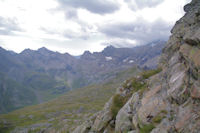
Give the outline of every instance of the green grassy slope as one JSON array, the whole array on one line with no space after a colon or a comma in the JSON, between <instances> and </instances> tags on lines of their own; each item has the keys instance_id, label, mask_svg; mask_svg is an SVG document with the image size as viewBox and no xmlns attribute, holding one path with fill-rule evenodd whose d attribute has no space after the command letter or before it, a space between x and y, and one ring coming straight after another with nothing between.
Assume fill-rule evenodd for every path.
<instances>
[{"instance_id":1,"label":"green grassy slope","mask_svg":"<svg viewBox=\"0 0 200 133\"><path fill-rule=\"evenodd\" d=\"M8 112L13 110L16 109L23 107L27 105L33 104L37 102L36 96L34 95L33 91L30 87L26 86L23 85L7 77L5 74L1 73L0 74L0 112L4 113L8 111Z\"/></svg>"},{"instance_id":2,"label":"green grassy slope","mask_svg":"<svg viewBox=\"0 0 200 133\"><path fill-rule=\"evenodd\" d=\"M48 102L42 104L31 106L21 109L15 111L4 115L0 115L0 133L4 133L9 132L14 129L16 132L20 130L27 130L30 132L35 132L40 131L47 128L52 131L58 131L62 132L71 131L78 125L83 121L98 111L101 110L105 103L114 93L119 85L125 80L137 74L140 70L135 67L121 72L116 75L117 78L112 79L104 83L91 85L86 87L70 91L66 94Z\"/></svg>"},{"instance_id":3,"label":"green grassy slope","mask_svg":"<svg viewBox=\"0 0 200 133\"><path fill-rule=\"evenodd\" d=\"M67 86L64 82L59 82L54 80L54 79L47 75L38 73L31 73L27 74L25 82L18 82L14 80L9 77L4 73L0 72L0 113L5 113L24 107L29 105L33 105L39 103L44 102L59 96L60 95L69 90Z\"/></svg>"}]
</instances>

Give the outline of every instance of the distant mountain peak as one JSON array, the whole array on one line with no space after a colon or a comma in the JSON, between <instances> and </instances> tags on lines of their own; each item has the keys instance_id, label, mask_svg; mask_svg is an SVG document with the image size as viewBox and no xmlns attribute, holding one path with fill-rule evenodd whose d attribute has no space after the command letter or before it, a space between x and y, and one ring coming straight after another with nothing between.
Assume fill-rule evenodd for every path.
<instances>
[{"instance_id":1,"label":"distant mountain peak","mask_svg":"<svg viewBox=\"0 0 200 133\"><path fill-rule=\"evenodd\" d=\"M104 49L102 52L104 55L108 56L112 54L117 48L113 47L115 46L110 45L105 48Z\"/></svg>"},{"instance_id":2,"label":"distant mountain peak","mask_svg":"<svg viewBox=\"0 0 200 133\"><path fill-rule=\"evenodd\" d=\"M19 54L28 54L33 52L34 51L28 48L26 49L25 49Z\"/></svg>"},{"instance_id":3,"label":"distant mountain peak","mask_svg":"<svg viewBox=\"0 0 200 133\"><path fill-rule=\"evenodd\" d=\"M46 55L47 56L52 53L56 53L50 50L45 47L42 47L38 49L37 52L43 55Z\"/></svg>"},{"instance_id":4,"label":"distant mountain peak","mask_svg":"<svg viewBox=\"0 0 200 133\"><path fill-rule=\"evenodd\" d=\"M0 46L0 50L5 50L5 49Z\"/></svg>"},{"instance_id":5,"label":"distant mountain peak","mask_svg":"<svg viewBox=\"0 0 200 133\"><path fill-rule=\"evenodd\" d=\"M84 52L81 56L81 58L83 58L87 59L91 57L92 53L91 52L87 50L87 51Z\"/></svg>"},{"instance_id":6,"label":"distant mountain peak","mask_svg":"<svg viewBox=\"0 0 200 133\"><path fill-rule=\"evenodd\" d=\"M88 55L93 54L91 52L87 50L87 51L84 52L83 55Z\"/></svg>"},{"instance_id":7,"label":"distant mountain peak","mask_svg":"<svg viewBox=\"0 0 200 133\"><path fill-rule=\"evenodd\" d=\"M11 50L7 50L0 46L0 52L9 52L7 53L15 55L16 53L15 52Z\"/></svg>"},{"instance_id":8,"label":"distant mountain peak","mask_svg":"<svg viewBox=\"0 0 200 133\"><path fill-rule=\"evenodd\" d=\"M114 49L116 48L112 45L107 46L104 50L107 49Z\"/></svg>"},{"instance_id":9,"label":"distant mountain peak","mask_svg":"<svg viewBox=\"0 0 200 133\"><path fill-rule=\"evenodd\" d=\"M37 50L49 50L45 47L42 47Z\"/></svg>"},{"instance_id":10,"label":"distant mountain peak","mask_svg":"<svg viewBox=\"0 0 200 133\"><path fill-rule=\"evenodd\" d=\"M45 47L42 47L40 48L36 51L45 52L50 52L50 50Z\"/></svg>"}]
</instances>

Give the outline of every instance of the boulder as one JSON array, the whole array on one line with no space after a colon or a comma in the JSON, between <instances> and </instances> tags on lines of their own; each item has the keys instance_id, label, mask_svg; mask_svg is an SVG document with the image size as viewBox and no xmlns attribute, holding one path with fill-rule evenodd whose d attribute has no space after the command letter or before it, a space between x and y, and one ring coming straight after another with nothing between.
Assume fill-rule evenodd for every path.
<instances>
[{"instance_id":1,"label":"boulder","mask_svg":"<svg viewBox=\"0 0 200 133\"><path fill-rule=\"evenodd\" d=\"M111 107L112 103L113 99L112 101L113 98L109 98L111 99L105 104L104 109L100 112L99 113L96 118L93 125L92 124L92 129L90 130L98 132L103 132L106 127L107 127L109 123L113 118L112 114L111 113Z\"/></svg>"},{"instance_id":2,"label":"boulder","mask_svg":"<svg viewBox=\"0 0 200 133\"><path fill-rule=\"evenodd\" d=\"M132 123L132 117L135 113L136 115L136 110L138 107L140 99L139 98L139 94L137 93L136 92L122 108L121 108L116 117L115 126L115 132L119 133L121 132L130 131L136 128L134 126Z\"/></svg>"}]
</instances>

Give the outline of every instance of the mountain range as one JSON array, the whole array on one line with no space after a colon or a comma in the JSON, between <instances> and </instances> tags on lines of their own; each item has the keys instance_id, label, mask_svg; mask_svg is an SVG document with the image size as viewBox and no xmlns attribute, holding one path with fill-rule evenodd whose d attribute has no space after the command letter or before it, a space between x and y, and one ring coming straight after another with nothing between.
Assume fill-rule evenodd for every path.
<instances>
[{"instance_id":1,"label":"mountain range","mask_svg":"<svg viewBox=\"0 0 200 133\"><path fill-rule=\"evenodd\" d=\"M18 54L12 51L8 51L0 47L0 76L0 92L2 92L0 95L0 113L5 113L28 105L40 103L56 97L70 90L86 86L90 84L99 83L103 82L110 79L114 78L119 71L122 71L136 65L142 68L144 67L150 69L156 67L158 60L165 42L163 41L156 41L150 44L133 48L116 48L112 46L108 46L101 52L97 52L91 53L87 51L82 55L78 58L66 53L62 54L58 52L51 51L44 47L37 50L33 50L27 49Z\"/></svg>"},{"instance_id":2,"label":"mountain range","mask_svg":"<svg viewBox=\"0 0 200 133\"><path fill-rule=\"evenodd\" d=\"M45 92L42 94L47 94L48 90L56 91L60 90L61 83L67 86L72 90L58 97L45 103L30 106L0 115L0 133L83 133L199 133L200 129L200 67L200 0L193 0L184 7L185 15L177 21L171 32L172 34L164 47L161 55L153 52L154 48L160 48L156 44L146 45L129 49L124 48L120 49L110 46L106 48L101 52L95 53L86 52L78 58L74 57L74 62L67 66L60 61L61 65L55 65L50 58L46 59L52 55L59 54L43 48L36 51L28 51L26 55L9 52L4 50L2 60L6 57L7 61L1 64L4 71L0 73L2 93L9 102L10 93L6 89L16 92L25 90L27 94L22 93L11 96L16 99L31 97L26 90L29 87L31 91L35 94L40 91ZM66 75L66 81L70 78L72 82L79 78L78 82L80 86L89 85L82 88L77 88L72 86L68 82L61 82ZM46 88L44 83L50 80L57 88ZM22 74L17 77L12 78L12 72ZM76 76L80 73L87 82L81 82L82 77ZM34 72L33 77L29 75L29 72ZM59 71L64 65L65 71ZM14 66L8 69L7 65ZM69 72L73 78L68 77ZM156 60L160 57L159 64ZM12 62L12 56L16 56ZM24 76L26 80L20 80ZM60 76L61 72L65 74ZM152 65L153 60L156 61ZM25 73L21 73L23 69ZM44 80L41 83L40 79ZM29 85L27 87L22 85ZM155 69L149 69L156 67Z\"/></svg>"}]
</instances>

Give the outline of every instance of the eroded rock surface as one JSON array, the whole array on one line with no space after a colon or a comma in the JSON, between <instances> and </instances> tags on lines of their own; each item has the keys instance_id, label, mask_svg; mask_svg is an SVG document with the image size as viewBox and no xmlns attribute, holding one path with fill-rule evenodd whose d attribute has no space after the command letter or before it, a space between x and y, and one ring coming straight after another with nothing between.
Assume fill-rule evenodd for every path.
<instances>
[{"instance_id":1,"label":"eroded rock surface","mask_svg":"<svg viewBox=\"0 0 200 133\"><path fill-rule=\"evenodd\" d=\"M199 133L200 129L200 79L200 0L194 0L184 7L186 14L177 22L172 30L172 34L164 49L161 60L159 65L162 69L162 71L150 77L146 78L148 76L141 75L135 79L126 82L126 85L117 90L117 93L128 98L127 102L118 111L116 116L111 115L112 105L112 99L106 104L109 106L100 112L91 128L88 132L100 133L103 132L110 133L114 132L119 133L137 133L146 131L150 133L174 133L178 132L185 133ZM109 126L111 130L107 130ZM112 120L112 126L110 123Z\"/></svg>"}]
</instances>

